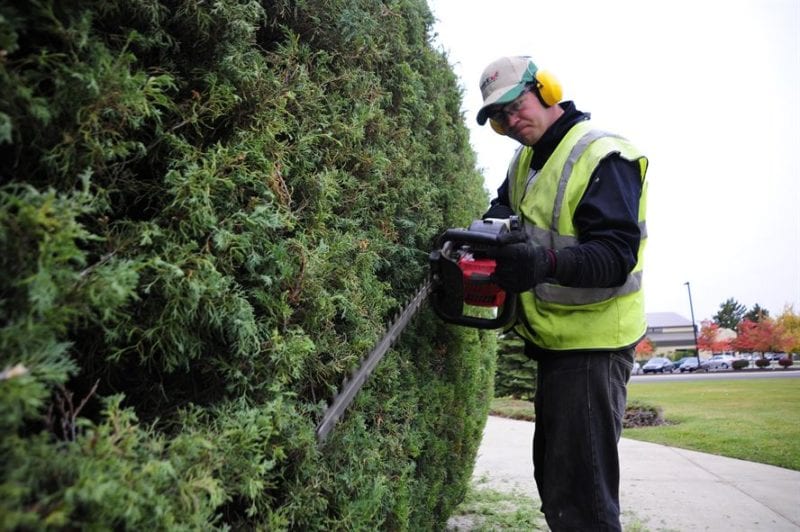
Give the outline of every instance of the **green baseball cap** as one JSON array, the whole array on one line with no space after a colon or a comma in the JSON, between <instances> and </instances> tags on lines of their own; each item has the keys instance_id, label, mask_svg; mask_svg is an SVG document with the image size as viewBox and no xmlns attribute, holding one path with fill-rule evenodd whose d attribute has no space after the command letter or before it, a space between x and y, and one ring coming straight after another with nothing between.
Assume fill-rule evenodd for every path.
<instances>
[{"instance_id":1,"label":"green baseball cap","mask_svg":"<svg viewBox=\"0 0 800 532\"><path fill-rule=\"evenodd\" d=\"M534 62L528 56L513 56L497 59L485 68L480 79L480 87L484 102L477 115L477 121L481 126L486 123L490 107L509 103L518 97L523 91L526 85L535 82L535 76L538 69Z\"/></svg>"}]
</instances>

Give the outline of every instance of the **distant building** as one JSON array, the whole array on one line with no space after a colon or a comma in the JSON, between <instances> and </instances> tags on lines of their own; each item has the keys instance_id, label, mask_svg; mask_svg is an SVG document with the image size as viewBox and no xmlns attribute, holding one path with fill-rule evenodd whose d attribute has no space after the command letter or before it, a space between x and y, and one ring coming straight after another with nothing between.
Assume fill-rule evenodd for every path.
<instances>
[{"instance_id":1,"label":"distant building","mask_svg":"<svg viewBox=\"0 0 800 532\"><path fill-rule=\"evenodd\" d=\"M655 348L654 356L668 355L678 350L695 350L695 340L692 321L676 313L666 312L646 313L647 324L648 324L646 336L653 344Z\"/></svg>"}]
</instances>

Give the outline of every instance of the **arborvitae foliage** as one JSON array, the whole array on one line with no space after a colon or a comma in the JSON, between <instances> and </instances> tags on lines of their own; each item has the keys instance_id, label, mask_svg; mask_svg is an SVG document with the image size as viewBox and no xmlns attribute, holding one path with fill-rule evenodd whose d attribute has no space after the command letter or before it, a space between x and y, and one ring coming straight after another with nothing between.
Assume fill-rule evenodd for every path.
<instances>
[{"instance_id":1,"label":"arborvitae foliage","mask_svg":"<svg viewBox=\"0 0 800 532\"><path fill-rule=\"evenodd\" d=\"M498 352L495 382L495 397L513 397L518 399L533 400L535 395L537 378L537 363L525 355L523 342L516 334L509 333L501 337L498 343Z\"/></svg>"},{"instance_id":2,"label":"arborvitae foliage","mask_svg":"<svg viewBox=\"0 0 800 532\"><path fill-rule=\"evenodd\" d=\"M426 309L392 350L323 448L317 448L313 432L329 397L424 277L432 237L447 227L464 226L483 209L486 199L460 111L460 90L445 57L430 45L431 15L423 0L374 1L356 0L161 2L150 0L0 2L0 463L0 529L215 529L439 529L465 492L486 413L494 368L494 334L443 325Z\"/></svg>"}]
</instances>

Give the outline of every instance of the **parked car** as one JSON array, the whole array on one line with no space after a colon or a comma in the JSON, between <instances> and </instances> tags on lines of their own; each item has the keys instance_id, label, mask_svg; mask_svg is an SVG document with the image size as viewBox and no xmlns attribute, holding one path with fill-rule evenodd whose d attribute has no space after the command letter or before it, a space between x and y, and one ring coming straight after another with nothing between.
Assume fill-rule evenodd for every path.
<instances>
[{"instance_id":1,"label":"parked car","mask_svg":"<svg viewBox=\"0 0 800 532\"><path fill-rule=\"evenodd\" d=\"M712 370L719 369L727 369L731 368L734 360L735 360L733 356L725 354L718 354L714 355L706 361L704 361L708 363L708 369Z\"/></svg>"},{"instance_id":2,"label":"parked car","mask_svg":"<svg viewBox=\"0 0 800 532\"><path fill-rule=\"evenodd\" d=\"M693 360L696 362L696 357L692 356L693 357L684 357L674 362L674 370L678 370L681 368L682 364L688 361Z\"/></svg>"},{"instance_id":3,"label":"parked car","mask_svg":"<svg viewBox=\"0 0 800 532\"><path fill-rule=\"evenodd\" d=\"M701 360L699 364L697 357L690 357L683 362L678 369L681 373L686 372L692 372L698 370L708 371L709 368L707 360Z\"/></svg>"},{"instance_id":4,"label":"parked car","mask_svg":"<svg viewBox=\"0 0 800 532\"><path fill-rule=\"evenodd\" d=\"M647 362L642 368L643 373L659 373L672 372L674 368L673 362L668 359L660 357L655 357Z\"/></svg>"}]
</instances>

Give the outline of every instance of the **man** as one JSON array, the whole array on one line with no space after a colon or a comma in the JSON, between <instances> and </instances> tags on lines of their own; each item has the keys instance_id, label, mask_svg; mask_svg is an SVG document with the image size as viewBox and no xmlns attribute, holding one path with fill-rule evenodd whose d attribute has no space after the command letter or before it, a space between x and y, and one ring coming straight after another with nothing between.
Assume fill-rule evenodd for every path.
<instances>
[{"instance_id":1,"label":"man","mask_svg":"<svg viewBox=\"0 0 800 532\"><path fill-rule=\"evenodd\" d=\"M516 213L525 228L524 239L511 235L493 255L497 261L494 279L504 289L519 296L520 309L514 331L525 340L526 354L538 361L538 376L535 402L536 420L533 447L534 474L548 524L552 530L620 530L618 445L626 400L626 387L632 369L634 347L646 331L642 285L642 261L645 239L646 172L647 160L627 139L592 129L588 113L580 112L572 101L561 102L561 88L553 76L539 70L529 57L504 57L487 66L480 81L484 103L476 118L481 126L489 119L494 129L522 144L513 157L505 180L485 217L503 218Z\"/></svg>"}]
</instances>

